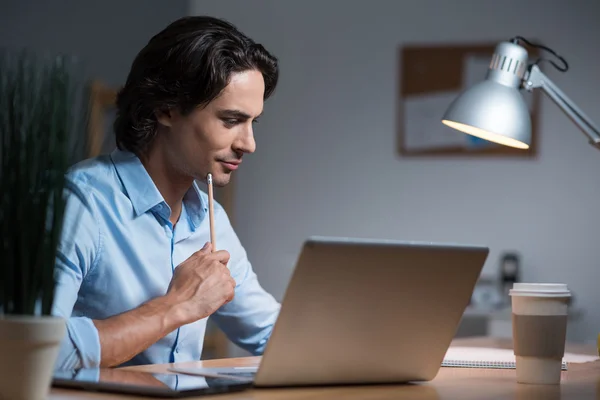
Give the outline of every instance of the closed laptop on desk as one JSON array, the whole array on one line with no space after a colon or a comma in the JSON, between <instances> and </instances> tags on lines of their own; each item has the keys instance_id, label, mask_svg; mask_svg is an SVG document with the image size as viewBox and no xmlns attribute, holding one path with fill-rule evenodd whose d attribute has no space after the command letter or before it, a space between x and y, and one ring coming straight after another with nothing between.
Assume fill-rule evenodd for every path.
<instances>
[{"instance_id":1,"label":"closed laptop on desk","mask_svg":"<svg viewBox=\"0 0 600 400\"><path fill-rule=\"evenodd\" d=\"M253 378L255 386L284 386L400 382L431 380L437 373L456 330L488 254L488 247L391 241L320 237L307 240L304 245L283 301L281 311L259 367ZM180 372L206 374L235 374L239 377L239 370L174 368Z\"/></svg>"}]
</instances>

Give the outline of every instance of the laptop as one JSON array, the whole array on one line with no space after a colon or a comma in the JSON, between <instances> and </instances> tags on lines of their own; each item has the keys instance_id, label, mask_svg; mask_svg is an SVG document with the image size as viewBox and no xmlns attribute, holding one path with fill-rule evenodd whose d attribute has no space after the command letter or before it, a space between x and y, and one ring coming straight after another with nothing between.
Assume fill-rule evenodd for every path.
<instances>
[{"instance_id":1,"label":"laptop","mask_svg":"<svg viewBox=\"0 0 600 400\"><path fill-rule=\"evenodd\" d=\"M401 383L432 380L438 372L472 295L474 288L489 252L484 246L327 237L311 237L305 241L284 297L279 315L258 367L226 368L199 368L171 367L172 372L253 382L255 387L274 387L322 385Z\"/></svg>"}]
</instances>

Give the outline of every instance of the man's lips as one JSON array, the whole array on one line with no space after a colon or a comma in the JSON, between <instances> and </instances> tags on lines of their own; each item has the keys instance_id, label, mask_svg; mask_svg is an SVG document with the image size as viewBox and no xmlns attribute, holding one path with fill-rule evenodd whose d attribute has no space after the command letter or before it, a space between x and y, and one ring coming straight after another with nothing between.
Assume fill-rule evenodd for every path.
<instances>
[{"instance_id":1,"label":"man's lips","mask_svg":"<svg viewBox=\"0 0 600 400\"><path fill-rule=\"evenodd\" d=\"M230 161L221 160L220 163L230 170L236 170L239 166L241 164L241 160L228 160Z\"/></svg>"}]
</instances>

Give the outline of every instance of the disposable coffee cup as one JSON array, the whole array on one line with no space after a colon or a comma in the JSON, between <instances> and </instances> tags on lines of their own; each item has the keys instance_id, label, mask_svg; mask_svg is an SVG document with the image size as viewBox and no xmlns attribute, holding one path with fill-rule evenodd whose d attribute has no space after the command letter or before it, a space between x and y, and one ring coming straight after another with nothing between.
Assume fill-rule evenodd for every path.
<instances>
[{"instance_id":1,"label":"disposable coffee cup","mask_svg":"<svg viewBox=\"0 0 600 400\"><path fill-rule=\"evenodd\" d=\"M512 307L512 323L514 352L516 360L516 368L517 382L528 384L560 384L562 362L564 354L566 337L568 312L568 305L571 294L565 284L519 283L515 283L509 293L511 297Z\"/></svg>"}]
</instances>

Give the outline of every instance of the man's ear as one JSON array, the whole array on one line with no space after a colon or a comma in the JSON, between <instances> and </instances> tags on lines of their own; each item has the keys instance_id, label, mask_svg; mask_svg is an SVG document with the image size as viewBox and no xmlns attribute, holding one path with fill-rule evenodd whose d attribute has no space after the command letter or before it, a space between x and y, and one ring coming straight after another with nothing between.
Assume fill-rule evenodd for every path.
<instances>
[{"instance_id":1,"label":"man's ear","mask_svg":"<svg viewBox=\"0 0 600 400\"><path fill-rule=\"evenodd\" d=\"M172 122L173 116L172 111L169 109L165 109L163 110L156 110L155 112L155 116L159 124L164 125L162 126L170 127L172 126Z\"/></svg>"}]
</instances>

